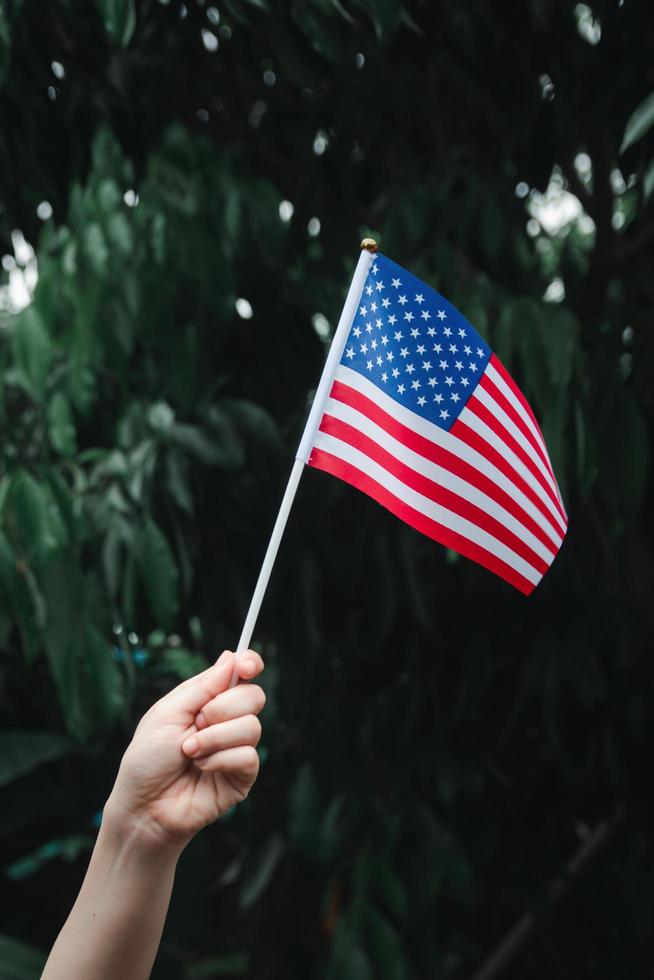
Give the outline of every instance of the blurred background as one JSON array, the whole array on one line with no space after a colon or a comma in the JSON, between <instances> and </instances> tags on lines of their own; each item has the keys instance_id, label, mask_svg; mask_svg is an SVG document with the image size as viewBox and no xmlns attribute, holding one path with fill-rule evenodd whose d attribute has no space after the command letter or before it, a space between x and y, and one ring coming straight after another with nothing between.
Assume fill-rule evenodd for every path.
<instances>
[{"instance_id":1,"label":"blurred background","mask_svg":"<svg viewBox=\"0 0 654 980\"><path fill-rule=\"evenodd\" d=\"M0 978L34 980L77 892L120 756L141 713L154 699L236 643L306 414L364 235L373 234L386 254L446 294L486 337L528 395L541 421L570 516L570 534L551 571L529 600L489 573L417 534L355 490L318 471L305 472L255 638L267 661L262 773L249 802L192 842L181 863L154 979L459 980L644 977L652 975L654 880L652 762L654 568L650 452L654 391L654 8L643 0L444 3L391 0L50 0L1 0L0 5L0 708Z\"/></svg>"}]
</instances>

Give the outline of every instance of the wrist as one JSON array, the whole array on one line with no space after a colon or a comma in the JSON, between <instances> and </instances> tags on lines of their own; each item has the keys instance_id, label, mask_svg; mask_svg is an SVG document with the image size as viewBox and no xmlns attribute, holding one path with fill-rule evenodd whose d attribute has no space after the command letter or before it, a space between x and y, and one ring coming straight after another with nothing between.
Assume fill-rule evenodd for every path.
<instances>
[{"instance_id":1,"label":"wrist","mask_svg":"<svg viewBox=\"0 0 654 980\"><path fill-rule=\"evenodd\" d=\"M188 838L169 834L148 814L135 809L131 809L112 793L109 797L103 810L101 830L114 847L130 853L130 858L138 860L141 856L148 861L159 860L165 863L176 863L181 853L188 842Z\"/></svg>"}]
</instances>

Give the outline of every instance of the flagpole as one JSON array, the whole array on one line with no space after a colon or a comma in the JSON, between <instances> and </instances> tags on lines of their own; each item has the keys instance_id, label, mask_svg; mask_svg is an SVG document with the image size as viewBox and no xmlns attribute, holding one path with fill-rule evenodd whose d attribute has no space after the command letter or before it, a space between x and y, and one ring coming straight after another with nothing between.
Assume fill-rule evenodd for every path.
<instances>
[{"instance_id":1,"label":"flagpole","mask_svg":"<svg viewBox=\"0 0 654 980\"><path fill-rule=\"evenodd\" d=\"M236 651L237 657L249 648L256 623L289 514L304 467L308 462L315 436L321 420L337 366L341 359L372 259L378 247L373 239L365 238L361 244L361 252L313 402L264 558Z\"/></svg>"}]
</instances>

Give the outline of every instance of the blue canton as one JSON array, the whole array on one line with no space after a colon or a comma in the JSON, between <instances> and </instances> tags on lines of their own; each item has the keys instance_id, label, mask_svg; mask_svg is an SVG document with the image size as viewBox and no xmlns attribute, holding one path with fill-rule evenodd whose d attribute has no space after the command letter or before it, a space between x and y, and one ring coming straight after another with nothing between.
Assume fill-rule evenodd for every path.
<instances>
[{"instance_id":1,"label":"blue canton","mask_svg":"<svg viewBox=\"0 0 654 980\"><path fill-rule=\"evenodd\" d=\"M490 348L458 310L433 289L383 255L377 254L372 261L341 361L345 365L369 379L398 403L447 431L459 415L480 379L491 356Z\"/></svg>"}]
</instances>

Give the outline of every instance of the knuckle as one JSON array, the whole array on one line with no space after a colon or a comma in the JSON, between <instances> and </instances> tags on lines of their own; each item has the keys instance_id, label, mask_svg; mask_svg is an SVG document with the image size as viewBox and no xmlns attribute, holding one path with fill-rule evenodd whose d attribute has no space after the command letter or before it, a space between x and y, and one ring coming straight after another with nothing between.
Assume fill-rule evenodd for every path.
<instances>
[{"instance_id":1,"label":"knuckle","mask_svg":"<svg viewBox=\"0 0 654 980\"><path fill-rule=\"evenodd\" d=\"M255 706L255 713L259 713L265 705L266 701L266 695L262 688L258 685L252 685L251 688L253 698Z\"/></svg>"},{"instance_id":2,"label":"knuckle","mask_svg":"<svg viewBox=\"0 0 654 980\"><path fill-rule=\"evenodd\" d=\"M248 731L248 738L257 744L260 739L262 731L261 721L255 715L247 715Z\"/></svg>"}]
</instances>

